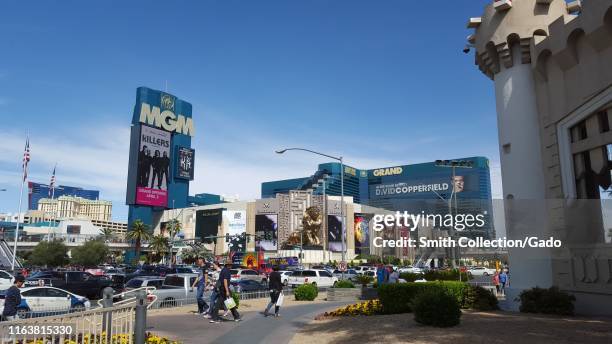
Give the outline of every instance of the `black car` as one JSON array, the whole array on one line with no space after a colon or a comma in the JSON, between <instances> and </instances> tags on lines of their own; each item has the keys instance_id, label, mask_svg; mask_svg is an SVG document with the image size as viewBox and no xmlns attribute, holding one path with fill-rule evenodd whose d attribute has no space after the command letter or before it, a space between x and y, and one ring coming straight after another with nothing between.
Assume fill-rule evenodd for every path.
<instances>
[{"instance_id":1,"label":"black car","mask_svg":"<svg viewBox=\"0 0 612 344\"><path fill-rule=\"evenodd\" d=\"M263 291L268 290L268 289L267 285L253 280L239 280L241 281L231 282L231 284L236 292L242 292Z\"/></svg>"},{"instance_id":2,"label":"black car","mask_svg":"<svg viewBox=\"0 0 612 344\"><path fill-rule=\"evenodd\" d=\"M66 290L78 295L86 296L91 299L102 298L104 288L112 286L113 282L108 278L104 276L95 276L89 273L81 271L41 271L29 276L23 284L28 287L33 286L51 286Z\"/></svg>"}]
</instances>

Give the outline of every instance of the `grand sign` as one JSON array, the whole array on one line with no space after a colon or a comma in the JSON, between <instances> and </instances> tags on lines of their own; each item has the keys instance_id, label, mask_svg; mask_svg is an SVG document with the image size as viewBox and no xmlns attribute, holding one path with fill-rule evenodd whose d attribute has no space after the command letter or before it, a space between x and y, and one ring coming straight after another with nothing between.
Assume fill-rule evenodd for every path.
<instances>
[{"instance_id":1,"label":"grand sign","mask_svg":"<svg viewBox=\"0 0 612 344\"><path fill-rule=\"evenodd\" d=\"M373 171L373 175L377 177L381 176L385 176L398 175L403 173L403 171L402 167L392 167L388 168L385 168L377 169Z\"/></svg>"}]
</instances>

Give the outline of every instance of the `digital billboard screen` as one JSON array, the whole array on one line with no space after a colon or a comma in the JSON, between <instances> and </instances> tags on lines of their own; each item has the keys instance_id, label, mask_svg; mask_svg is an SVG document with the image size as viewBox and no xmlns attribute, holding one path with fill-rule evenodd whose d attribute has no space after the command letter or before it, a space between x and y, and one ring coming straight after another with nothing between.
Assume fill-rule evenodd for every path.
<instances>
[{"instance_id":1,"label":"digital billboard screen","mask_svg":"<svg viewBox=\"0 0 612 344\"><path fill-rule=\"evenodd\" d=\"M237 211L229 210L224 212L224 220L227 224L227 233L230 237L229 243L226 243L227 249L233 252L240 251L245 251L246 237L246 211Z\"/></svg>"},{"instance_id":2,"label":"digital billboard screen","mask_svg":"<svg viewBox=\"0 0 612 344\"><path fill-rule=\"evenodd\" d=\"M278 247L278 232L277 234L278 226L278 215L274 214L260 214L255 216L255 224L256 246L257 250L266 251L276 251Z\"/></svg>"},{"instance_id":3,"label":"digital billboard screen","mask_svg":"<svg viewBox=\"0 0 612 344\"><path fill-rule=\"evenodd\" d=\"M192 149L183 147L179 147L177 151L177 158L178 160L176 164L176 177L189 180L194 180L194 163L195 151Z\"/></svg>"},{"instance_id":4,"label":"digital billboard screen","mask_svg":"<svg viewBox=\"0 0 612 344\"><path fill-rule=\"evenodd\" d=\"M335 252L342 252L342 220L341 216L333 215L328 215L328 250Z\"/></svg>"},{"instance_id":5,"label":"digital billboard screen","mask_svg":"<svg viewBox=\"0 0 612 344\"><path fill-rule=\"evenodd\" d=\"M171 133L143 125L141 125L137 169L136 204L150 206L167 207L168 201L168 188L170 160L170 151Z\"/></svg>"},{"instance_id":6,"label":"digital billboard screen","mask_svg":"<svg viewBox=\"0 0 612 344\"><path fill-rule=\"evenodd\" d=\"M369 219L363 214L355 214L354 219L354 229L355 251L356 254L369 254Z\"/></svg>"},{"instance_id":7,"label":"digital billboard screen","mask_svg":"<svg viewBox=\"0 0 612 344\"><path fill-rule=\"evenodd\" d=\"M213 210L200 210L196 211L196 217L195 236L200 238L201 241L205 243L213 243L215 239L205 239L208 237L213 237L218 235L219 231L222 221L222 209L215 209Z\"/></svg>"}]
</instances>

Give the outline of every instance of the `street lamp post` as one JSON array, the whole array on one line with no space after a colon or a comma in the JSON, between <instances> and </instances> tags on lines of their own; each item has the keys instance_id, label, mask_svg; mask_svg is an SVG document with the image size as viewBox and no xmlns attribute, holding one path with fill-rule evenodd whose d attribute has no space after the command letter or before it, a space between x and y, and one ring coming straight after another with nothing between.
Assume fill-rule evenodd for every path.
<instances>
[{"instance_id":1,"label":"street lamp post","mask_svg":"<svg viewBox=\"0 0 612 344\"><path fill-rule=\"evenodd\" d=\"M290 150L294 150L305 151L314 154L322 156L339 161L341 166L341 172L340 170L341 180L341 213L342 231L341 235L342 239L342 262L345 263L346 254L345 233L346 229L346 225L344 217L344 168L343 157L337 157L322 153L307 149L301 148L287 148L275 151L278 154L282 154ZM344 279L344 271L342 271L342 279Z\"/></svg>"}]
</instances>

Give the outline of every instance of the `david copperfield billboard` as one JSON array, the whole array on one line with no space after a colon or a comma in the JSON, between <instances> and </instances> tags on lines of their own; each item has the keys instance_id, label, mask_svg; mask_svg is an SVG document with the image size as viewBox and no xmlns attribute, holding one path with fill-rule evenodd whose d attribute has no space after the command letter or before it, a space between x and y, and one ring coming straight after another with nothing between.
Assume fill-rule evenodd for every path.
<instances>
[{"instance_id":1,"label":"david copperfield billboard","mask_svg":"<svg viewBox=\"0 0 612 344\"><path fill-rule=\"evenodd\" d=\"M161 211L166 208L181 208L186 206L189 189L189 181L193 179L195 153L191 146L191 138L195 133L191 104L165 92L151 89L141 86L137 91L136 103L134 109L132 121L126 202L130 207L129 223L136 219L141 219L149 225L153 225L154 213Z\"/></svg>"}]
</instances>

